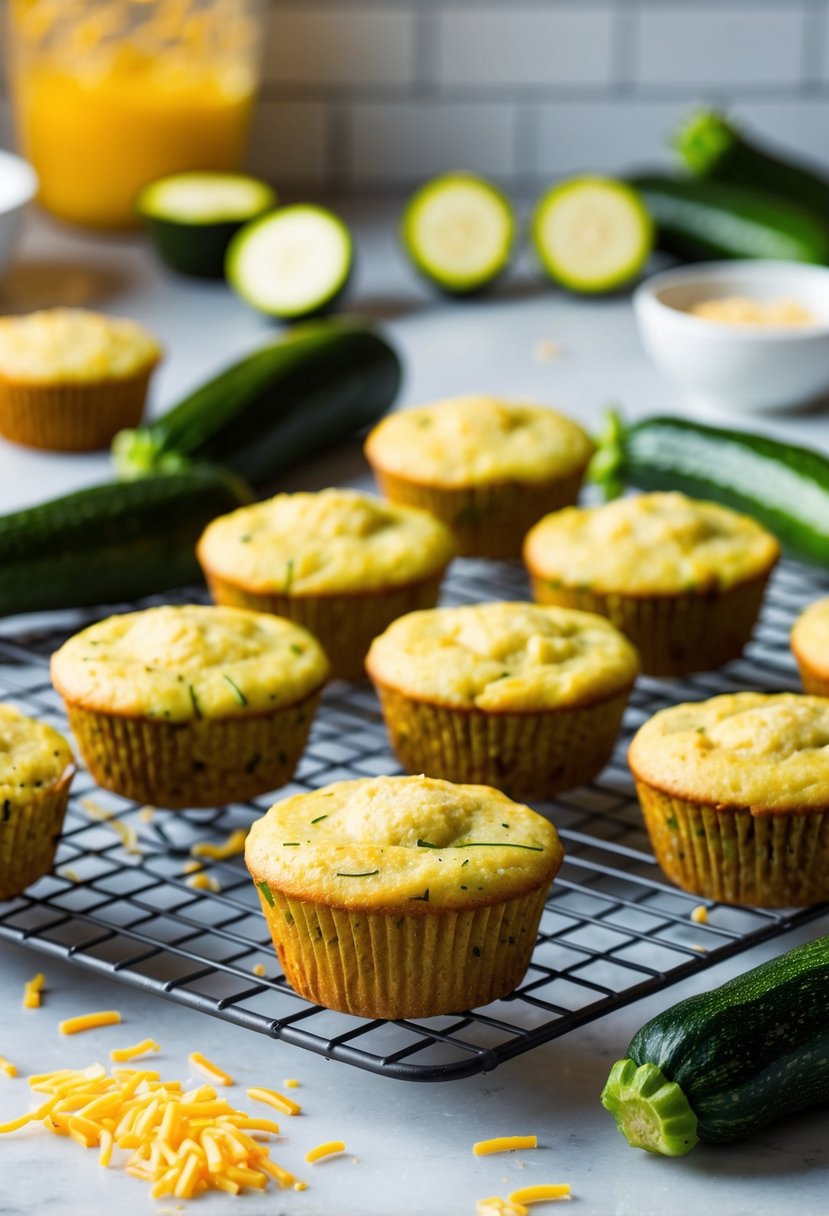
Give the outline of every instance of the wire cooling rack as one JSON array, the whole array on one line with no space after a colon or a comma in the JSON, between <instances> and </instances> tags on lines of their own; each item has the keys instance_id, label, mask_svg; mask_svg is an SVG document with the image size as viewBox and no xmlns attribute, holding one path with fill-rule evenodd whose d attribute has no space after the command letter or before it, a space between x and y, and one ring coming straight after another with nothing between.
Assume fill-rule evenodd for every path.
<instances>
[{"instance_id":1,"label":"wire cooling rack","mask_svg":"<svg viewBox=\"0 0 829 1216\"><path fill-rule=\"evenodd\" d=\"M53 874L38 881L24 896L0 905L0 934L273 1038L388 1076L409 1080L438 1081L479 1073L814 917L822 910L783 911L725 907L685 894L667 883L652 857L624 759L628 738L649 715L666 705L744 688L773 691L799 687L787 643L792 620L807 602L829 591L829 582L786 562L775 575L754 640L743 658L720 670L680 681L640 679L633 693L614 758L594 783L538 807L557 824L567 857L551 891L531 964L522 985L506 1000L448 1017L388 1022L359 1019L319 1008L296 995L279 972L253 887L240 856L202 864L220 890L195 890L183 872L194 842L220 842L266 810L273 796L208 811L151 811L96 788L85 770L77 775ZM368 685L338 683L328 689L295 778L276 798L343 779L400 772L390 750L375 696ZM0 698L66 731L62 705L48 682L48 655L71 633L100 613L54 614L0 635ZM468 561L454 562L443 596L447 603L529 598L525 575L517 565ZM708 923L694 923L689 914L702 902L708 909Z\"/></svg>"}]
</instances>

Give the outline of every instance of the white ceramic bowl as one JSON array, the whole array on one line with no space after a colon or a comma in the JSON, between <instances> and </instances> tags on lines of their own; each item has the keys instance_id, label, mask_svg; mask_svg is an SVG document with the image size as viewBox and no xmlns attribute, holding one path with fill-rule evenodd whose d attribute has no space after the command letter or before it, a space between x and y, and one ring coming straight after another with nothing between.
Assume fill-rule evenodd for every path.
<instances>
[{"instance_id":1,"label":"white ceramic bowl","mask_svg":"<svg viewBox=\"0 0 829 1216\"><path fill-rule=\"evenodd\" d=\"M0 150L0 275L3 272L11 257L12 252L20 231L25 210L37 192L38 180L34 169L23 159L6 151Z\"/></svg>"},{"instance_id":2,"label":"white ceramic bowl","mask_svg":"<svg viewBox=\"0 0 829 1216\"><path fill-rule=\"evenodd\" d=\"M640 285L634 296L634 307L644 348L660 369L687 392L693 404L707 411L780 411L802 408L829 394L829 268L784 261L707 262L656 274ZM693 316L687 310L697 302L738 295L764 301L788 298L798 301L815 317L815 325L792 327L747 327L719 324Z\"/></svg>"}]
</instances>

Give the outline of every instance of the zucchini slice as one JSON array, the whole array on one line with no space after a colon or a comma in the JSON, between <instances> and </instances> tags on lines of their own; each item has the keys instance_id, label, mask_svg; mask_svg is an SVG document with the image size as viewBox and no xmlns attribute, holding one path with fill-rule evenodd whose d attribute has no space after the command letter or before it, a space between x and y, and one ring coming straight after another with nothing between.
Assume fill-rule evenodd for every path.
<instances>
[{"instance_id":1,"label":"zucchini slice","mask_svg":"<svg viewBox=\"0 0 829 1216\"><path fill-rule=\"evenodd\" d=\"M439 176L420 187L407 203L401 220L401 238L406 252L417 269L428 279L449 294L466 294L485 288L503 271L509 260L515 232L515 220L511 204L498 189L480 177L465 173L454 172Z\"/></svg>"},{"instance_id":2,"label":"zucchini slice","mask_svg":"<svg viewBox=\"0 0 829 1216\"><path fill-rule=\"evenodd\" d=\"M244 224L274 208L277 196L268 183L247 175L215 172L186 172L165 177L145 186L138 196L135 208L145 224L162 261L176 272L201 277L223 277L225 255L231 239Z\"/></svg>"},{"instance_id":3,"label":"zucchini slice","mask_svg":"<svg viewBox=\"0 0 829 1216\"><path fill-rule=\"evenodd\" d=\"M715 989L687 998L651 1020L634 1035L625 1058L614 1065L600 1099L631 1146L670 1156L684 1155L698 1142L726 1143L743 1139L783 1116L829 1101L829 1022L826 1005L829 994L829 936L820 937L757 967Z\"/></svg>"},{"instance_id":4,"label":"zucchini slice","mask_svg":"<svg viewBox=\"0 0 829 1216\"><path fill-rule=\"evenodd\" d=\"M617 180L593 176L584 176L568 180L548 190L536 204L531 221L531 237L540 261L550 277L573 291L587 293L603 292L626 285L636 278L647 260L653 246L653 225L643 201L635 189Z\"/></svg>"},{"instance_id":5,"label":"zucchini slice","mask_svg":"<svg viewBox=\"0 0 829 1216\"><path fill-rule=\"evenodd\" d=\"M246 302L259 311L275 318L291 320L317 315L330 309L346 287L353 266L353 242L347 225L328 209L312 204L297 204L284 207L245 226L231 241L226 258L226 272L229 283Z\"/></svg>"}]
</instances>

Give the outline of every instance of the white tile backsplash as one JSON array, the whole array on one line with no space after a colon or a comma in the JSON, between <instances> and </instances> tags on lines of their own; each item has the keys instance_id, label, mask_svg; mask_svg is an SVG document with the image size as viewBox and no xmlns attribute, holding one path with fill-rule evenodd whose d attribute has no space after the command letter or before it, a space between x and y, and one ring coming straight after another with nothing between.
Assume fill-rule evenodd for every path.
<instances>
[{"instance_id":1,"label":"white tile backsplash","mask_svg":"<svg viewBox=\"0 0 829 1216\"><path fill-rule=\"evenodd\" d=\"M255 110L248 159L252 169L273 182L277 189L287 186L296 187L324 188L328 186L329 164L329 136L330 118L328 107L320 102L275 101L262 99Z\"/></svg>"},{"instance_id":2,"label":"white tile backsplash","mask_svg":"<svg viewBox=\"0 0 829 1216\"><path fill-rule=\"evenodd\" d=\"M250 165L293 193L399 190L446 168L461 167L488 174L517 191L532 190L562 174L584 170L618 173L644 165L671 162L665 138L697 101L717 101L767 135L829 165L829 0L265 0L269 5L264 85L252 133ZM11 143L7 104L0 85L0 146Z\"/></svg>"},{"instance_id":3,"label":"white tile backsplash","mask_svg":"<svg viewBox=\"0 0 829 1216\"><path fill-rule=\"evenodd\" d=\"M668 143L670 135L689 108L689 100L655 101L618 97L612 100L582 101L553 101L537 106L536 136L530 162L521 166L529 177L536 179L599 169L604 173L618 174L655 166L664 167L676 163Z\"/></svg>"},{"instance_id":4,"label":"white tile backsplash","mask_svg":"<svg viewBox=\"0 0 829 1216\"><path fill-rule=\"evenodd\" d=\"M353 185L408 186L433 173L460 168L489 174L507 180L515 174L515 125L512 105L505 103L453 103L425 100L421 102L357 103L350 110L348 181Z\"/></svg>"},{"instance_id":5,"label":"white tile backsplash","mask_svg":"<svg viewBox=\"0 0 829 1216\"><path fill-rule=\"evenodd\" d=\"M265 60L265 81L281 86L302 85L333 86L390 85L405 88L415 81L415 11L356 4L337 8L306 3L295 8L275 7L270 14Z\"/></svg>"},{"instance_id":6,"label":"white tile backsplash","mask_svg":"<svg viewBox=\"0 0 829 1216\"><path fill-rule=\"evenodd\" d=\"M738 86L796 86L803 72L805 7L796 3L761 6L731 3L714 7L703 5L641 6L639 13L639 36L635 72L636 83L647 85L689 85L731 88Z\"/></svg>"},{"instance_id":7,"label":"white tile backsplash","mask_svg":"<svg viewBox=\"0 0 829 1216\"><path fill-rule=\"evenodd\" d=\"M438 15L438 79L443 86L472 85L488 88L500 86L571 85L607 85L611 80L613 53L613 4L596 8L567 9L556 7L512 8L477 7L445 10Z\"/></svg>"}]
</instances>

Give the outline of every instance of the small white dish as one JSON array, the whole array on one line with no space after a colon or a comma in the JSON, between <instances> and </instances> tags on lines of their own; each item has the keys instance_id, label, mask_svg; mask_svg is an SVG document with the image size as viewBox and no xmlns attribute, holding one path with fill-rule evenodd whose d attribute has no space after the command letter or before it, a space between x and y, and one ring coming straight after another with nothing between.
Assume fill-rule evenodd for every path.
<instances>
[{"instance_id":1,"label":"small white dish","mask_svg":"<svg viewBox=\"0 0 829 1216\"><path fill-rule=\"evenodd\" d=\"M704 263L658 273L641 284L634 294L633 303L642 342L650 357L667 376L686 390L693 405L705 411L768 412L800 409L829 394L829 268L793 262L760 260ZM813 315L815 324L793 327L760 327L723 324L693 316L688 310L699 302L736 296L765 301L794 299Z\"/></svg>"},{"instance_id":2,"label":"small white dish","mask_svg":"<svg viewBox=\"0 0 829 1216\"><path fill-rule=\"evenodd\" d=\"M38 190L38 178L33 168L23 159L9 152L0 150L0 275L4 271L11 257L13 249L19 235L25 210Z\"/></svg>"}]
</instances>

